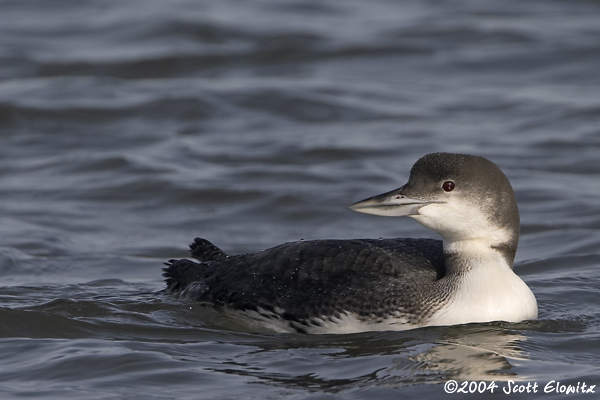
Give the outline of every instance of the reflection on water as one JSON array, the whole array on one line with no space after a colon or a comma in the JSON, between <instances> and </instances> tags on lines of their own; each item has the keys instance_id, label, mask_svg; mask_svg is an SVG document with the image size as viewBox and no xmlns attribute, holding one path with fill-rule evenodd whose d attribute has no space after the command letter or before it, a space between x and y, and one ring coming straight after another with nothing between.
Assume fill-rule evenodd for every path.
<instances>
[{"instance_id":1,"label":"reflection on water","mask_svg":"<svg viewBox=\"0 0 600 400\"><path fill-rule=\"evenodd\" d=\"M446 371L446 379L453 379L462 381L473 380L493 380L497 381L518 380L526 380L525 376L521 378L518 373L512 370L515 361L527 360L528 354L520 348L520 344L528 339L523 333L513 333L499 327L495 329L488 329L474 328L452 338L445 337L439 344L416 356L414 359L425 363L431 371Z\"/></svg>"},{"instance_id":2,"label":"reflection on water","mask_svg":"<svg viewBox=\"0 0 600 400\"><path fill-rule=\"evenodd\" d=\"M232 362L214 369L223 373L257 377L263 382L295 387L318 388L330 391L338 391L367 384L391 387L413 385L417 383L441 383L451 379L459 380L516 381L528 379L512 369L515 362L526 362L528 354L519 345L528 338L522 333L511 333L498 324L489 324L484 326L445 327L420 329L414 332L388 332L311 338L291 336L278 337L273 341L253 343L254 350L236 356Z\"/></svg>"}]
</instances>

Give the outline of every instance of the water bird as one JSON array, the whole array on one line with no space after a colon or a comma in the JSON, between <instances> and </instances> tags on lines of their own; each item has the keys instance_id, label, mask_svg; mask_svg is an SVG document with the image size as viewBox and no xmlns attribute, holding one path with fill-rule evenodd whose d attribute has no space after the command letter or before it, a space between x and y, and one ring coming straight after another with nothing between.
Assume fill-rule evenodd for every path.
<instances>
[{"instance_id":1,"label":"water bird","mask_svg":"<svg viewBox=\"0 0 600 400\"><path fill-rule=\"evenodd\" d=\"M521 278L513 272L513 263L518 244L520 225L519 213L513 190L505 174L492 162L480 156L445 153L423 155L413 166L407 183L399 188L355 203L348 208L363 213L384 216L407 216L441 235L443 240L412 238L335 240L305 240L287 243L260 252L230 256L205 239L196 238L190 247L191 259L170 260L164 270L167 291L215 306L261 327L276 331L321 334L384 330L404 330L422 327L496 321L518 322L537 318L538 311L535 296Z\"/></svg>"}]
</instances>

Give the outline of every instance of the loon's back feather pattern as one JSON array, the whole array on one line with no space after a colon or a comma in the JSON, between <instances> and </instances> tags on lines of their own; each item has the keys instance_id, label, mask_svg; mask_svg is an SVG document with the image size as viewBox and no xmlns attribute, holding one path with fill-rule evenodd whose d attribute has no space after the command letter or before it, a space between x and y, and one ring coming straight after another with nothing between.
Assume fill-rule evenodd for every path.
<instances>
[{"instance_id":1,"label":"loon's back feather pattern","mask_svg":"<svg viewBox=\"0 0 600 400\"><path fill-rule=\"evenodd\" d=\"M272 312L283 310L282 317L291 321L349 312L364 316L383 316L390 313L404 312L408 313L426 299L419 298L419 286L436 281L444 275L444 260L441 241L428 239L370 239L303 241L288 243L256 253L228 256L207 240L197 238L190 247L192 256L200 262L187 259L170 260L164 274L168 290L198 300L241 310L265 310Z\"/></svg>"}]
</instances>

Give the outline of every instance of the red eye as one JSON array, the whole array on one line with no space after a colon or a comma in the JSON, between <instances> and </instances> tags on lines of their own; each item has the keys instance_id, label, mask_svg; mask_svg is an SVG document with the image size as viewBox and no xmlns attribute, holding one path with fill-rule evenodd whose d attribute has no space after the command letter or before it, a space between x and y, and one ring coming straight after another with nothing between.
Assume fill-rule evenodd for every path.
<instances>
[{"instance_id":1,"label":"red eye","mask_svg":"<svg viewBox=\"0 0 600 400\"><path fill-rule=\"evenodd\" d=\"M455 183L451 181L445 181L442 185L442 189L447 192L449 192L453 190L455 186Z\"/></svg>"}]
</instances>

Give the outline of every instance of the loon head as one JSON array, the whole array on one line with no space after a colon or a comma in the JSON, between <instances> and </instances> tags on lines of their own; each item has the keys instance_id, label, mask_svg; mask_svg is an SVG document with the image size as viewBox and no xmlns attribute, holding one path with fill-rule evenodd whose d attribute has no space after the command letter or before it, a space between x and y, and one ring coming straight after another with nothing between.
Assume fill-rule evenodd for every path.
<instances>
[{"instance_id":1,"label":"loon head","mask_svg":"<svg viewBox=\"0 0 600 400\"><path fill-rule=\"evenodd\" d=\"M351 205L349 209L363 213L386 216L409 216L424 226L439 233L444 240L444 248L449 251L464 241L475 241L500 252L511 268L517 248L519 233L519 214L513 190L506 176L497 166L488 160L479 156L445 153L434 153L423 156L412 167L408 182L400 188L364 200Z\"/></svg>"}]
</instances>

